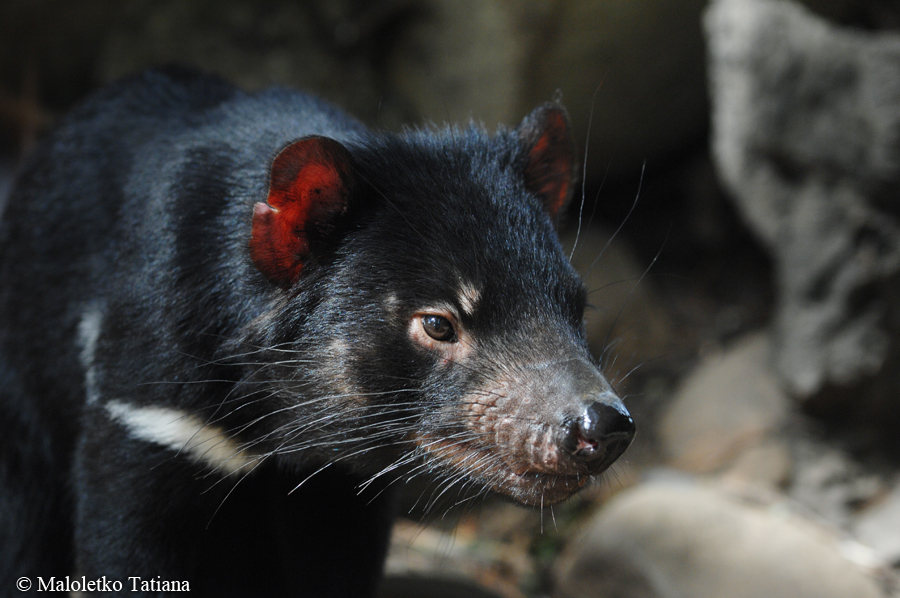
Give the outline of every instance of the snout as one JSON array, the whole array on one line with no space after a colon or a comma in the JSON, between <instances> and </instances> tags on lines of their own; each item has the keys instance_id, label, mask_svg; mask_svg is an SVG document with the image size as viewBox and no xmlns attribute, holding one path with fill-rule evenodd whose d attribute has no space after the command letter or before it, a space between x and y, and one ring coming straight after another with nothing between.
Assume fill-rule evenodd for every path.
<instances>
[{"instance_id":1,"label":"snout","mask_svg":"<svg viewBox=\"0 0 900 598\"><path fill-rule=\"evenodd\" d=\"M432 435L421 435L418 440L421 449L470 478L477 478L496 491L525 504L550 505L562 501L584 487L594 475L600 474L615 462L632 443L636 424L609 383L595 366L586 359L572 358L519 366L472 392L461 403L461 419L468 433L463 440Z\"/></svg>"},{"instance_id":2,"label":"snout","mask_svg":"<svg viewBox=\"0 0 900 598\"><path fill-rule=\"evenodd\" d=\"M609 392L605 392L595 401L586 404L582 412L564 424L564 435L560 443L563 451L572 459L586 468L589 473L593 474L602 472L624 453L633 440L635 432L634 421L618 397Z\"/></svg>"}]
</instances>

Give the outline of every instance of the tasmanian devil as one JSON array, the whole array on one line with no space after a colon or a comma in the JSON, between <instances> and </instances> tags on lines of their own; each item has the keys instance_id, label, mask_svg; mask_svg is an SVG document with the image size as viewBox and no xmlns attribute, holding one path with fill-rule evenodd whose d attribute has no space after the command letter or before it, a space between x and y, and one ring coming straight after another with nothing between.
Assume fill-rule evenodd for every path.
<instances>
[{"instance_id":1,"label":"tasmanian devil","mask_svg":"<svg viewBox=\"0 0 900 598\"><path fill-rule=\"evenodd\" d=\"M7 201L0 239L0 595L17 595L16 579L89 592L158 593L185 588L202 596L368 596L377 587L394 513L394 489L418 475L432 483L425 500L495 492L527 505L548 506L573 494L624 452L634 435L633 421L588 354L583 325L586 291L561 250L554 225L573 190L573 149L566 112L555 102L536 108L518 127L489 134L479 127L411 130L398 134L373 133L339 110L307 95L281 89L248 94L213 76L169 67L119 82L90 98L61 122L25 164Z\"/></svg>"}]
</instances>

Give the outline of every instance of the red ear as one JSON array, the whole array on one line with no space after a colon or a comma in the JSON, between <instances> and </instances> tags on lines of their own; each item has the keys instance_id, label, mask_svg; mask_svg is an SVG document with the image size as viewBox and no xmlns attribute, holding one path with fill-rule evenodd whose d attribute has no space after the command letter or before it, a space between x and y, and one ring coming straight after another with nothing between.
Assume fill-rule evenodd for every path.
<instances>
[{"instance_id":1,"label":"red ear","mask_svg":"<svg viewBox=\"0 0 900 598\"><path fill-rule=\"evenodd\" d=\"M346 212L353 187L352 158L344 146L328 137L310 136L297 141L286 147L277 155L272 164L267 202L255 204L253 213L250 252L254 264L271 282L287 288L296 281L306 260L317 241L332 230L337 218Z\"/></svg>"},{"instance_id":2,"label":"red ear","mask_svg":"<svg viewBox=\"0 0 900 598\"><path fill-rule=\"evenodd\" d=\"M526 117L518 129L519 137L527 153L527 161L524 174L526 188L543 200L545 209L554 219L562 207L566 204L572 193L574 173L574 147L571 135L568 115L561 105L554 103L548 103L539 107Z\"/></svg>"}]
</instances>

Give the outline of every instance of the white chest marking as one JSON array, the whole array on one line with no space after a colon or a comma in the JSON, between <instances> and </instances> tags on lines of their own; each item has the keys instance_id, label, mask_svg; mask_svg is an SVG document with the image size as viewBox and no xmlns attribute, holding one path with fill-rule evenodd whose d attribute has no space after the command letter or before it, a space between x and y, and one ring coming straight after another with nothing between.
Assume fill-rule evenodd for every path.
<instances>
[{"instance_id":1,"label":"white chest marking","mask_svg":"<svg viewBox=\"0 0 900 598\"><path fill-rule=\"evenodd\" d=\"M180 410L160 407L141 407L115 400L109 400L104 406L112 418L125 427L133 438L157 444L178 452L197 462L202 463L223 474L231 474L242 470L248 472L259 458L247 452L235 439L231 437L221 428L206 424L198 417Z\"/></svg>"}]
</instances>

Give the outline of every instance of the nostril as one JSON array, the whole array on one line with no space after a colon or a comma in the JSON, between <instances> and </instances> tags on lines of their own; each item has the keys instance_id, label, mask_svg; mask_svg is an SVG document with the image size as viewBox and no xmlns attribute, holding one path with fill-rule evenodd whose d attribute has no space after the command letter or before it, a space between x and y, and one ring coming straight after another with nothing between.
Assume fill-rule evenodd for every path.
<instances>
[{"instance_id":1,"label":"nostril","mask_svg":"<svg viewBox=\"0 0 900 598\"><path fill-rule=\"evenodd\" d=\"M583 461L592 461L602 458L607 465L619 457L630 444L635 432L634 421L628 413L605 403L595 402L586 407L582 415L571 423L565 443L566 449L577 459Z\"/></svg>"}]
</instances>

